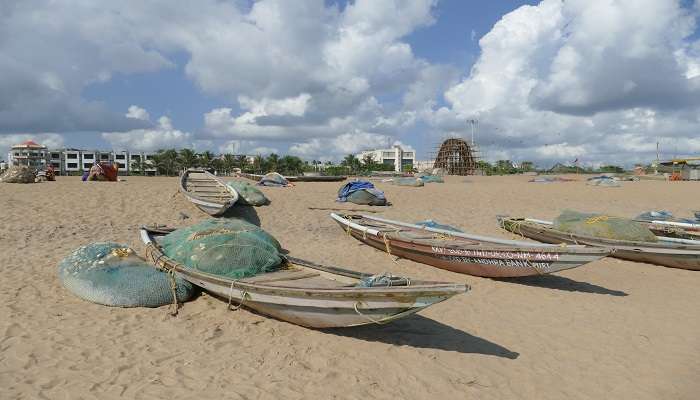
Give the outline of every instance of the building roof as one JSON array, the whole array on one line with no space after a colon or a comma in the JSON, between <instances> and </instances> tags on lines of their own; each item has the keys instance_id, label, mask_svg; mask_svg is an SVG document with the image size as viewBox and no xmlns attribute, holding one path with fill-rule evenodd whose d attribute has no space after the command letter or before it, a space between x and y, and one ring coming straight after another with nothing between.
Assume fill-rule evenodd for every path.
<instances>
[{"instance_id":1,"label":"building roof","mask_svg":"<svg viewBox=\"0 0 700 400\"><path fill-rule=\"evenodd\" d=\"M46 149L46 147L37 143L32 140L28 140L26 141L16 145L12 146L12 149L22 149L27 148L42 149Z\"/></svg>"}]
</instances>

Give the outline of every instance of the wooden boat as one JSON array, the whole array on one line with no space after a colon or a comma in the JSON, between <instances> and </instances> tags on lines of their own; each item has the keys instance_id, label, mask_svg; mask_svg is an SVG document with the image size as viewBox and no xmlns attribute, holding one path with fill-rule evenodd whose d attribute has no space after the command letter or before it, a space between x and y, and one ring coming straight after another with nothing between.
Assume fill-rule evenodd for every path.
<instances>
[{"instance_id":1,"label":"wooden boat","mask_svg":"<svg viewBox=\"0 0 700 400\"><path fill-rule=\"evenodd\" d=\"M363 242L391 254L451 271L484 277L518 277L551 273L577 267L609 255L609 250L582 246L554 246L522 241L517 241L493 238L427 227L365 215L341 216L332 212L331 216L350 235Z\"/></svg>"},{"instance_id":2,"label":"wooden boat","mask_svg":"<svg viewBox=\"0 0 700 400\"><path fill-rule=\"evenodd\" d=\"M533 219L520 218L500 217L499 222L504 229L541 242L550 243L571 243L604 248L609 248L613 250L612 256L621 259L648 263L670 267L694 270L700 270L700 241L688 240L680 238L664 237L657 236L659 242L640 242L600 238L574 234L558 230L553 227L551 222Z\"/></svg>"},{"instance_id":3,"label":"wooden boat","mask_svg":"<svg viewBox=\"0 0 700 400\"><path fill-rule=\"evenodd\" d=\"M335 182L347 180L347 176L335 176L313 175L302 175L298 176L284 176L285 179L290 182ZM242 172L238 174L242 177L259 182L264 175L244 173Z\"/></svg>"},{"instance_id":4,"label":"wooden boat","mask_svg":"<svg viewBox=\"0 0 700 400\"><path fill-rule=\"evenodd\" d=\"M232 188L226 185L221 179L207 171L196 169L188 169L182 173L180 177L179 190L186 198L201 210L210 215L215 216L219 216L226 212L229 208L235 204L238 199L238 193Z\"/></svg>"},{"instance_id":5,"label":"wooden boat","mask_svg":"<svg viewBox=\"0 0 700 400\"><path fill-rule=\"evenodd\" d=\"M215 295L219 296L238 307L243 306L269 316L305 327L318 328L348 327L375 323L382 324L407 316L468 290L465 284L416 281L400 277L389 277L389 282L371 287L361 287L356 284L372 276L337 267L324 266L288 256L286 267L282 270L242 279L233 279L205 273L188 268L165 256L157 241L157 237L173 230L166 228L144 228L139 232L146 247L146 259L162 269L171 270L184 279Z\"/></svg>"}]
</instances>

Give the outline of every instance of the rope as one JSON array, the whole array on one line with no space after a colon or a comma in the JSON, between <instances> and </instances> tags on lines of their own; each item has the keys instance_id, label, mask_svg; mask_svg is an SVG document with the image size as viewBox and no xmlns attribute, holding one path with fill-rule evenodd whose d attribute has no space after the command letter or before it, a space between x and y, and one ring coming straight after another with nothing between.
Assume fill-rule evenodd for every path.
<instances>
[{"instance_id":1,"label":"rope","mask_svg":"<svg viewBox=\"0 0 700 400\"><path fill-rule=\"evenodd\" d=\"M373 318L368 315L363 314L358 308L358 305L362 302L358 301L357 300L354 304L354 309L357 314L365 318L371 322L380 325L387 323L382 320L378 320Z\"/></svg>"},{"instance_id":2,"label":"rope","mask_svg":"<svg viewBox=\"0 0 700 400\"><path fill-rule=\"evenodd\" d=\"M231 308L233 297L233 291L235 283L237 283L237 280L233 280L231 283L228 302L227 309L231 311L235 311L241 308L243 305L246 299L246 297L249 297L247 290L243 292L242 295L240 302L233 308Z\"/></svg>"},{"instance_id":3,"label":"rope","mask_svg":"<svg viewBox=\"0 0 700 400\"><path fill-rule=\"evenodd\" d=\"M157 256L158 257L153 258L153 249L151 247L152 245L147 247L147 256L153 259L155 268L159 270L167 273L169 277L171 293L174 301L170 304L169 311L172 316L177 316L179 307L177 295L177 285L175 273L175 269L171 266L169 266L166 262L161 260L161 259L166 256L162 253Z\"/></svg>"}]
</instances>

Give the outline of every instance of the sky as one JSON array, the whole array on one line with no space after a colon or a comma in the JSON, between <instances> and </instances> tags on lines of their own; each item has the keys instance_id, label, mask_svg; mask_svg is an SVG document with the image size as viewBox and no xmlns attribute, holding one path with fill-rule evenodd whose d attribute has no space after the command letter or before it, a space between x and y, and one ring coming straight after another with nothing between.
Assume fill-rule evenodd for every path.
<instances>
[{"instance_id":1,"label":"sky","mask_svg":"<svg viewBox=\"0 0 700 400\"><path fill-rule=\"evenodd\" d=\"M444 138L460 136L470 140L473 127L481 155L488 160L534 161L539 167L578 159L582 165L649 163L656 158L656 142L660 144L662 158L699 155L700 149L700 36L698 30L699 0L572 0L516 1L410 0L302 1L272 0L128 1L118 2L7 0L0 3L0 155L5 155L11 145L30 138L48 146L146 151L187 147L200 151L264 154L272 152L296 155L308 160L339 160L346 154L398 144L416 151L419 160L427 159Z\"/></svg>"}]
</instances>

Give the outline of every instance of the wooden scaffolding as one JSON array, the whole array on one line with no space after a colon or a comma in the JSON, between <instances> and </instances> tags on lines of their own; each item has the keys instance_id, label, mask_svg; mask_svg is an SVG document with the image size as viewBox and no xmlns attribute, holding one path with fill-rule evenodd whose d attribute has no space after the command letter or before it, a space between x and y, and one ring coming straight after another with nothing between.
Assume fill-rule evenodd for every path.
<instances>
[{"instance_id":1,"label":"wooden scaffolding","mask_svg":"<svg viewBox=\"0 0 700 400\"><path fill-rule=\"evenodd\" d=\"M471 145L461 138L448 138L442 142L434 156L433 168L439 168L444 169L446 174L451 175L458 175L462 176L469 175L475 175L477 170L478 151L475 145Z\"/></svg>"}]
</instances>

